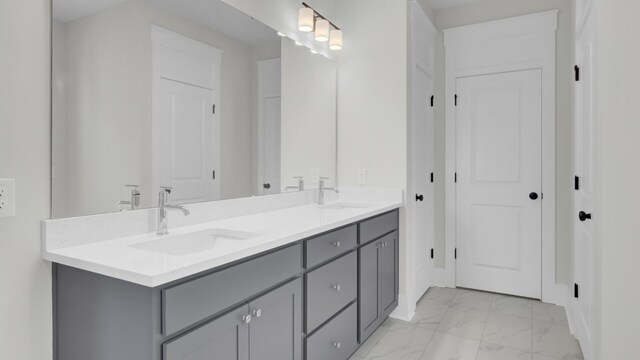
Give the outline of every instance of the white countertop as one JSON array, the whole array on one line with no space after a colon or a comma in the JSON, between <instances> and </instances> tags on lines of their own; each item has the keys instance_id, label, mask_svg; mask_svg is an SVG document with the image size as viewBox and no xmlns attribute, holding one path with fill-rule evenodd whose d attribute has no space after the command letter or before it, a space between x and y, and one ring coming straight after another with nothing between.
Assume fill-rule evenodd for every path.
<instances>
[{"instance_id":1,"label":"white countertop","mask_svg":"<svg viewBox=\"0 0 640 360\"><path fill-rule=\"evenodd\" d=\"M403 204L400 196L400 199L382 199L366 202L367 208L332 209L312 204L308 204L178 227L169 227L170 236L186 234L209 229L221 229L253 233L258 235L245 240L233 242L224 242L208 250L182 255L173 255L136 248L135 245L161 236L150 233L117 238L53 249L43 248L43 257L51 261L149 287L155 287L263 252L398 208ZM364 204L361 197L357 203ZM345 203L345 200L332 203Z\"/></svg>"}]
</instances>

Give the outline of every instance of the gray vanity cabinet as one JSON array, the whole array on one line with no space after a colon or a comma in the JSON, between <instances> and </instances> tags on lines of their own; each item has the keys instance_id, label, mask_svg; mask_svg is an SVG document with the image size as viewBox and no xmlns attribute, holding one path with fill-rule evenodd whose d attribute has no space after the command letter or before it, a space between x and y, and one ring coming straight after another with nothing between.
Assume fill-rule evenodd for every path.
<instances>
[{"instance_id":1,"label":"gray vanity cabinet","mask_svg":"<svg viewBox=\"0 0 640 360\"><path fill-rule=\"evenodd\" d=\"M360 280L358 297L359 301L359 342L363 343L380 325L397 305L398 283L397 273L398 261L398 232L395 231L361 247L359 251L359 266Z\"/></svg>"},{"instance_id":2,"label":"gray vanity cabinet","mask_svg":"<svg viewBox=\"0 0 640 360\"><path fill-rule=\"evenodd\" d=\"M395 210L351 224L216 268L152 288L59 264L53 266L54 292L54 360L346 360L384 321L398 303L398 211Z\"/></svg>"}]
</instances>

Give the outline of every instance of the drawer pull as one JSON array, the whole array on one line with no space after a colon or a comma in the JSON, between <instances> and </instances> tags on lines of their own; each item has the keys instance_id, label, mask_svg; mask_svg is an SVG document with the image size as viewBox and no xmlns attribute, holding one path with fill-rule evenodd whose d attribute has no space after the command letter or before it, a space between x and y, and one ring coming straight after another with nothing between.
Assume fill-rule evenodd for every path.
<instances>
[{"instance_id":1,"label":"drawer pull","mask_svg":"<svg viewBox=\"0 0 640 360\"><path fill-rule=\"evenodd\" d=\"M260 318L262 314L262 310L260 309L255 309L252 311L252 315L256 318Z\"/></svg>"},{"instance_id":2,"label":"drawer pull","mask_svg":"<svg viewBox=\"0 0 640 360\"><path fill-rule=\"evenodd\" d=\"M341 342L336 341L332 343L333 347L337 349L340 349L341 347Z\"/></svg>"},{"instance_id":3,"label":"drawer pull","mask_svg":"<svg viewBox=\"0 0 640 360\"><path fill-rule=\"evenodd\" d=\"M243 315L241 319L243 323L248 324L250 324L252 319L252 316L249 314L245 315Z\"/></svg>"},{"instance_id":4,"label":"drawer pull","mask_svg":"<svg viewBox=\"0 0 640 360\"><path fill-rule=\"evenodd\" d=\"M337 284L336 285L332 285L332 289L336 291L336 292L340 292L341 290L341 285Z\"/></svg>"},{"instance_id":5,"label":"drawer pull","mask_svg":"<svg viewBox=\"0 0 640 360\"><path fill-rule=\"evenodd\" d=\"M339 241L335 241L331 244L336 248L340 248L341 246L341 242Z\"/></svg>"}]
</instances>

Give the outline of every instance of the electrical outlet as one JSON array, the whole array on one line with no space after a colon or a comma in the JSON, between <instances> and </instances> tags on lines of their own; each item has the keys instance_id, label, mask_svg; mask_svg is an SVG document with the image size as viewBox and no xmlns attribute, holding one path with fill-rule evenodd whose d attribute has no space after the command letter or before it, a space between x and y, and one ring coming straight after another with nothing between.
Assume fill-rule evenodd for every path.
<instances>
[{"instance_id":1,"label":"electrical outlet","mask_svg":"<svg viewBox=\"0 0 640 360\"><path fill-rule=\"evenodd\" d=\"M311 176L311 178L313 182L319 181L320 173L319 169L315 168L313 168L310 170Z\"/></svg>"},{"instance_id":2,"label":"electrical outlet","mask_svg":"<svg viewBox=\"0 0 640 360\"><path fill-rule=\"evenodd\" d=\"M15 216L15 179L0 179L0 218L11 217Z\"/></svg>"},{"instance_id":3,"label":"electrical outlet","mask_svg":"<svg viewBox=\"0 0 640 360\"><path fill-rule=\"evenodd\" d=\"M366 185L367 183L367 169L358 169L357 172L357 184L360 185Z\"/></svg>"}]
</instances>

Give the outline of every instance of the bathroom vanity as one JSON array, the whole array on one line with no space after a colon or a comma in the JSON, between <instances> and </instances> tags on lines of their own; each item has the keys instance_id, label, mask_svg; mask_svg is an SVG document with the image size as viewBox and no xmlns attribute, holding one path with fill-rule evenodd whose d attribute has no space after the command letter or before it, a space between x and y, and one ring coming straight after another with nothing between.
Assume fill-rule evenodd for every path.
<instances>
[{"instance_id":1,"label":"bathroom vanity","mask_svg":"<svg viewBox=\"0 0 640 360\"><path fill-rule=\"evenodd\" d=\"M65 241L53 240L73 219L46 221L43 228L50 241L44 256L54 262L55 358L61 360L111 360L115 359L158 360L200 359L331 360L348 359L398 305L398 202L362 203L331 201L325 205L307 204L171 229L169 235L144 234L56 248ZM278 230L266 228L265 224L276 222ZM214 239L208 245L192 239ZM231 230L250 223L243 231ZM191 210L197 217L198 203ZM201 266L212 266L206 270L197 271ZM174 222L182 215L174 213ZM135 213L108 216L129 216Z\"/></svg>"}]
</instances>

